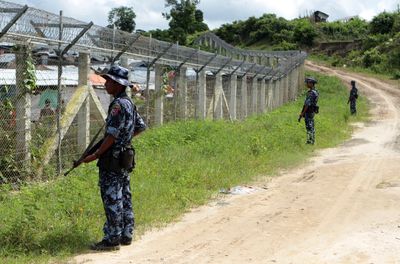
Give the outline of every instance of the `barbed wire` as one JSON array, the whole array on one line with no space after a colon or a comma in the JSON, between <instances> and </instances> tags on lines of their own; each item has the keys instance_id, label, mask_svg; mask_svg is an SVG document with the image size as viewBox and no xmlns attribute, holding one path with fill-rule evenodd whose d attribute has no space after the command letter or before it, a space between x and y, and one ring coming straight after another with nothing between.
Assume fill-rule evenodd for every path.
<instances>
[{"instance_id":1,"label":"barbed wire","mask_svg":"<svg viewBox=\"0 0 400 264\"><path fill-rule=\"evenodd\" d=\"M103 56L105 61L112 62L112 57L123 51L123 56L135 59L151 61L152 58L162 55L158 62L164 64L178 66L180 62L185 61L187 66L198 68L209 62L207 68L211 70L217 70L224 66L227 60L226 56L218 55L216 56L212 53L181 46L143 36L137 33L129 33L119 30L93 25L87 32L80 37L72 48L75 52L84 51L95 51ZM24 42L28 40L52 47L56 50L59 43L63 49L73 41L88 24L72 18L62 17L63 29L61 39L59 29L61 16L37 9L29 7L25 13L10 29L3 38ZM271 76L284 74L290 71L293 66L304 61L307 53L299 51L263 51L243 50L236 48L225 42L212 33L205 33L204 37L211 38L230 52L235 55L268 57L275 58L283 58L278 62L281 64L277 71L271 71L271 66L260 71L261 67L257 65L249 73L271 74ZM3 11L0 21L0 27L4 28L9 22L15 14L10 12L4 13L5 9L20 9L24 6L4 1L0 1L0 11ZM228 72L242 63L241 60L232 59L223 71ZM244 62L237 71L239 73L245 73L254 63L252 62Z\"/></svg>"}]
</instances>

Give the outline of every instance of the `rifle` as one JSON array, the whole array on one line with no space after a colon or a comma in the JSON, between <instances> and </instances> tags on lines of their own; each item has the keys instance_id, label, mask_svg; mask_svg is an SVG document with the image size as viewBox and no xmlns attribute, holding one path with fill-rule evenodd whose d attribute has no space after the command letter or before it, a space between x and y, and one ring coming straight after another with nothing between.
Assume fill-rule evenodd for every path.
<instances>
[{"instance_id":1,"label":"rifle","mask_svg":"<svg viewBox=\"0 0 400 264\"><path fill-rule=\"evenodd\" d=\"M300 122L302 117L304 117L300 114L298 118L298 122ZM306 106L304 104L301 112L302 113L303 113Z\"/></svg>"},{"instance_id":2,"label":"rifle","mask_svg":"<svg viewBox=\"0 0 400 264\"><path fill-rule=\"evenodd\" d=\"M74 169L80 165L85 157L91 154L92 154L99 148L103 141L103 139L94 145L95 142L97 138L103 129L105 125L105 123L104 123L99 130L95 135L79 159L73 162L73 166L68 171L64 173L64 176L66 176Z\"/></svg>"}]
</instances>

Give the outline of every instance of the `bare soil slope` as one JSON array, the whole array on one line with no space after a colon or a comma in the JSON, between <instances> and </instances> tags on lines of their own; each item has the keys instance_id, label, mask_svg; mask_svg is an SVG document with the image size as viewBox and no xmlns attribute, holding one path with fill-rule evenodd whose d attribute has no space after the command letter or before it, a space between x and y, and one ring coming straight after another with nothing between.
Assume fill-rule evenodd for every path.
<instances>
[{"instance_id":1,"label":"bare soil slope","mask_svg":"<svg viewBox=\"0 0 400 264\"><path fill-rule=\"evenodd\" d=\"M347 83L352 79L356 80L361 96L368 96L373 103L373 120L365 125L359 124L351 140L336 148L324 150L302 167L289 171L282 171L280 177L254 184L257 191L244 195L229 195L204 207L198 208L184 216L182 220L163 229L148 233L131 246L123 247L119 253L96 253L78 256L74 259L78 263L173 263L305 263L400 263L400 89L380 81L315 65L308 62L306 67L340 77Z\"/></svg>"}]
</instances>

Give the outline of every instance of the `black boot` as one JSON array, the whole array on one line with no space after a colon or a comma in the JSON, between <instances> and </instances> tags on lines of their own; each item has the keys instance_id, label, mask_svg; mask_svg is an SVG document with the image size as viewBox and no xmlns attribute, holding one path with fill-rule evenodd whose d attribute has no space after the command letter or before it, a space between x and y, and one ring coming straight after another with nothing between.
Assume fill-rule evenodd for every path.
<instances>
[{"instance_id":1,"label":"black boot","mask_svg":"<svg viewBox=\"0 0 400 264\"><path fill-rule=\"evenodd\" d=\"M120 240L120 244L123 245L130 245L132 242L132 238L130 237L122 236Z\"/></svg>"},{"instance_id":2,"label":"black boot","mask_svg":"<svg viewBox=\"0 0 400 264\"><path fill-rule=\"evenodd\" d=\"M119 242L112 242L108 240L104 240L103 238L103 240L99 242L92 245L91 246L90 248L93 250L100 251L113 251L118 250L120 249L120 245Z\"/></svg>"}]
</instances>

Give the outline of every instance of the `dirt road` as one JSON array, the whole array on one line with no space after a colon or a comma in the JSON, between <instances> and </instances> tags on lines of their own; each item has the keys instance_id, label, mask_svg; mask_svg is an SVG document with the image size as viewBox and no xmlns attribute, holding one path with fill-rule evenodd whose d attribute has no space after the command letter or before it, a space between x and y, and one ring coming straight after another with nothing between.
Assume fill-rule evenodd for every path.
<instances>
[{"instance_id":1,"label":"dirt road","mask_svg":"<svg viewBox=\"0 0 400 264\"><path fill-rule=\"evenodd\" d=\"M376 80L333 70L307 63L307 67L330 74L337 75L348 83L353 79L357 81L361 96L367 95L373 102L373 120L365 125L359 124L351 140L336 148L323 150L307 164L294 170L281 172L281 176L253 186L267 186L249 194L227 196L206 206L197 209L183 217L181 221L162 230L148 233L139 241L128 247L123 247L120 252L82 255L75 258L77 263L170 263L174 264L181 263L324 263L400 263L400 88L389 85Z\"/></svg>"}]
</instances>

